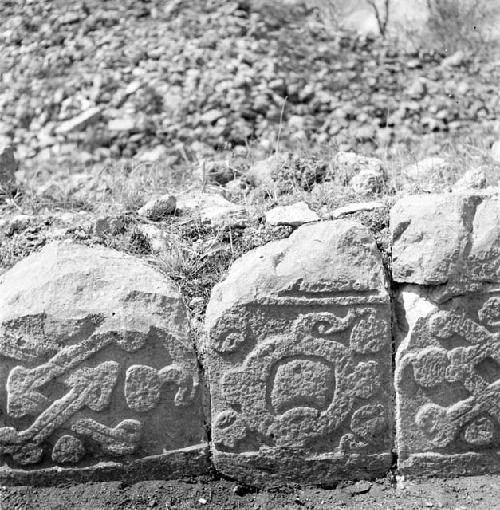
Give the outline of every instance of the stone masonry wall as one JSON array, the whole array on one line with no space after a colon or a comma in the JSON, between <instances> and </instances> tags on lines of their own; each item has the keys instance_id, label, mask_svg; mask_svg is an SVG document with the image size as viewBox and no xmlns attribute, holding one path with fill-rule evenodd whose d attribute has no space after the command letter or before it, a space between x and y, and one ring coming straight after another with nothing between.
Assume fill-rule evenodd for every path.
<instances>
[{"instance_id":1,"label":"stone masonry wall","mask_svg":"<svg viewBox=\"0 0 500 510\"><path fill-rule=\"evenodd\" d=\"M351 220L319 222L298 228L288 239L273 242L244 255L213 290L202 338L194 338L184 301L172 282L141 260L109 249L58 242L21 261L0 279L0 484L54 483L64 480L174 478L217 472L249 485L266 486L291 482L332 487L337 481L381 477L394 468L408 476L477 474L500 471L500 202L498 195L445 195L408 196L399 200L391 211L392 275L388 275L370 230Z\"/></svg>"}]
</instances>

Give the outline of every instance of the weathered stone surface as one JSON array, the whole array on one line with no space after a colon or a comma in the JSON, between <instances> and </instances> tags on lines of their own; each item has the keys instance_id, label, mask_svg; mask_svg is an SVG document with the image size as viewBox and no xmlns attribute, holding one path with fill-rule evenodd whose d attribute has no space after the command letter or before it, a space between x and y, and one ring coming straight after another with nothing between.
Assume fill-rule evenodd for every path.
<instances>
[{"instance_id":1,"label":"weathered stone surface","mask_svg":"<svg viewBox=\"0 0 500 510\"><path fill-rule=\"evenodd\" d=\"M230 202L220 195L208 193L198 193L194 192L179 196L177 199L176 210L180 215L190 215L202 222L210 224L215 227L230 226L245 226L247 222L246 212L244 207Z\"/></svg>"},{"instance_id":2,"label":"weathered stone surface","mask_svg":"<svg viewBox=\"0 0 500 510\"><path fill-rule=\"evenodd\" d=\"M397 282L424 285L441 285L443 292L451 293L471 291L485 283L498 280L500 268L500 197L485 195L465 195L446 194L442 195L413 196L405 197L397 202L391 211L392 250L393 262L393 279Z\"/></svg>"},{"instance_id":3,"label":"weathered stone surface","mask_svg":"<svg viewBox=\"0 0 500 510\"><path fill-rule=\"evenodd\" d=\"M370 202L366 202L350 204L335 209L331 214L331 219L337 219L347 215L352 214L359 212L366 211L371 211L385 208L385 203L376 201L372 201Z\"/></svg>"},{"instance_id":4,"label":"weathered stone surface","mask_svg":"<svg viewBox=\"0 0 500 510\"><path fill-rule=\"evenodd\" d=\"M360 170L360 172L353 177L351 183L353 190L357 193L363 195L368 195L374 193L379 193L383 191L385 177L383 172L381 169L371 168L365 168Z\"/></svg>"},{"instance_id":5,"label":"weathered stone surface","mask_svg":"<svg viewBox=\"0 0 500 510\"><path fill-rule=\"evenodd\" d=\"M256 162L249 170L247 174L247 178L254 186L273 187L273 175L277 174L280 168L287 164L291 156L286 152L282 153L277 153L267 159Z\"/></svg>"},{"instance_id":6,"label":"weathered stone surface","mask_svg":"<svg viewBox=\"0 0 500 510\"><path fill-rule=\"evenodd\" d=\"M487 188L487 178L485 169L482 167L475 167L477 168L472 168L465 172L463 176L454 184L452 188L452 192L458 193L462 193L469 192L476 190L483 190Z\"/></svg>"},{"instance_id":7,"label":"weathered stone surface","mask_svg":"<svg viewBox=\"0 0 500 510\"><path fill-rule=\"evenodd\" d=\"M138 214L152 221L159 221L166 218L166 217L174 212L176 207L176 196L167 194L150 200L142 207L138 210Z\"/></svg>"},{"instance_id":8,"label":"weathered stone surface","mask_svg":"<svg viewBox=\"0 0 500 510\"><path fill-rule=\"evenodd\" d=\"M500 164L500 139L499 138L493 145L491 149L491 157L495 162Z\"/></svg>"},{"instance_id":9,"label":"weathered stone surface","mask_svg":"<svg viewBox=\"0 0 500 510\"><path fill-rule=\"evenodd\" d=\"M286 206L278 206L266 212L266 223L272 225L278 226L282 225L295 226L299 226L308 223L319 221L319 216L313 211L309 207L305 202L299 202Z\"/></svg>"},{"instance_id":10,"label":"weathered stone surface","mask_svg":"<svg viewBox=\"0 0 500 510\"><path fill-rule=\"evenodd\" d=\"M14 186L15 182L15 173L18 169L18 165L15 157L13 148L9 145L7 146L0 146L0 193L5 192L10 192Z\"/></svg>"},{"instance_id":11,"label":"weathered stone surface","mask_svg":"<svg viewBox=\"0 0 500 510\"><path fill-rule=\"evenodd\" d=\"M58 134L64 135L68 134L72 132L79 131L86 129L90 125L91 125L99 120L101 116L101 109L98 107L93 107L83 112L79 115L62 123L57 127L56 132Z\"/></svg>"},{"instance_id":12,"label":"weathered stone surface","mask_svg":"<svg viewBox=\"0 0 500 510\"><path fill-rule=\"evenodd\" d=\"M342 177L345 182L350 182L356 191L365 194L381 191L385 177L383 165L382 161L377 158L371 158L360 155L353 152L346 152L340 151L334 156L333 163L336 174Z\"/></svg>"},{"instance_id":13,"label":"weathered stone surface","mask_svg":"<svg viewBox=\"0 0 500 510\"><path fill-rule=\"evenodd\" d=\"M329 485L340 479L371 477L383 474L391 462L391 404L392 398L390 313L389 298L380 255L368 230L355 222L339 220L302 226L288 239L271 243L247 254L234 264L225 280L214 288L207 312L205 344L202 349L211 392L212 434L212 460L219 471L247 483L262 485L291 481Z\"/></svg>"},{"instance_id":14,"label":"weathered stone surface","mask_svg":"<svg viewBox=\"0 0 500 510\"><path fill-rule=\"evenodd\" d=\"M453 298L443 303L436 303L427 291L417 288L408 288L401 294L401 302L408 330L397 351L395 383L397 395L397 437L399 466L405 473L419 475L466 475L500 472L500 409L500 281L493 285L488 285L481 291Z\"/></svg>"},{"instance_id":15,"label":"weathered stone surface","mask_svg":"<svg viewBox=\"0 0 500 510\"><path fill-rule=\"evenodd\" d=\"M393 267L397 281L408 283L401 288L398 299L396 336L398 345L397 349L395 378L397 410L396 419L398 459L400 469L409 474L422 475L446 475L475 474L500 471L500 413L498 404L500 395L500 212L498 197L445 195L423 198L417 207L414 196L396 205L392 228L395 235ZM401 215L406 203L407 216Z\"/></svg>"},{"instance_id":16,"label":"weathered stone surface","mask_svg":"<svg viewBox=\"0 0 500 510\"><path fill-rule=\"evenodd\" d=\"M81 479L116 477L141 478L157 475L160 467L163 475L204 471L206 466L201 395L197 363L190 337L187 314L179 294L171 282L141 260L104 248L91 248L68 243L55 243L22 261L0 278L0 367L2 414L0 433L0 453L6 465L0 477L4 483L48 482L67 477Z\"/></svg>"},{"instance_id":17,"label":"weathered stone surface","mask_svg":"<svg viewBox=\"0 0 500 510\"><path fill-rule=\"evenodd\" d=\"M445 185L448 184L448 179L450 174L451 164L446 160L440 157L428 157L406 167L401 170L401 174L403 181L403 189L412 190L418 189L422 191L431 192L442 190Z\"/></svg>"}]
</instances>

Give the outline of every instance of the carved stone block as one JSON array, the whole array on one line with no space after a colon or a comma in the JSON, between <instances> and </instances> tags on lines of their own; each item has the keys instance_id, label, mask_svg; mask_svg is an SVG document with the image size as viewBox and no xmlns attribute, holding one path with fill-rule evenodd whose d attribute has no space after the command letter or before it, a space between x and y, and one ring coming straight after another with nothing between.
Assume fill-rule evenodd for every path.
<instances>
[{"instance_id":1,"label":"carved stone block","mask_svg":"<svg viewBox=\"0 0 500 510\"><path fill-rule=\"evenodd\" d=\"M396 394L396 426L399 469L410 475L454 475L500 472L500 211L498 197L476 196L445 196L428 197L425 206L417 205L414 198L402 200L393 211L392 234L396 236L395 269L402 286L397 301L397 333L398 343L395 378ZM431 245L433 230L437 234L434 254ZM444 214L446 210L454 210L457 214Z\"/></svg>"},{"instance_id":2,"label":"carved stone block","mask_svg":"<svg viewBox=\"0 0 500 510\"><path fill-rule=\"evenodd\" d=\"M254 485L265 485L289 481L330 485L341 479L371 477L383 474L391 465L392 416L391 345L391 315L386 281L380 255L368 230L355 222L339 220L301 227L288 239L271 243L245 255L233 265L226 279L214 289L207 313L207 333L203 353L211 394L212 459L217 469L229 476Z\"/></svg>"},{"instance_id":3,"label":"carved stone block","mask_svg":"<svg viewBox=\"0 0 500 510\"><path fill-rule=\"evenodd\" d=\"M180 296L171 282L141 260L104 248L93 248L65 243L55 243L22 261L0 278L0 456L6 467L0 476L1 483L52 482L58 479L139 478L201 472L207 469L206 448L198 365L190 337L188 318Z\"/></svg>"}]
</instances>

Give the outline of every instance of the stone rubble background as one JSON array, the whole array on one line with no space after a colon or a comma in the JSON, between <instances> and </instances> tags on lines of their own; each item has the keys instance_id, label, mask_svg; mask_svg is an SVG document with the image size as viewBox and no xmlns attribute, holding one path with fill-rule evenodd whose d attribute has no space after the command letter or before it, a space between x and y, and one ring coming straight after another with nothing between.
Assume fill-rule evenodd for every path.
<instances>
[{"instance_id":1,"label":"stone rubble background","mask_svg":"<svg viewBox=\"0 0 500 510\"><path fill-rule=\"evenodd\" d=\"M500 110L497 89L500 76L500 65L492 59L428 50L406 52L373 38L331 32L315 11L304 12L300 7L282 9L264 8L245 1L188 2L180 0L158 5L130 0L101 2L90 0L80 3L59 1L23 3L4 1L0 7L0 142L14 142L21 160L38 156L45 159L77 152L83 161L143 155L146 161L184 150L200 154L218 148L229 148L255 141L265 150L275 149L279 131L282 147L306 140L311 143L337 143L340 148L353 149L409 143L430 133L485 133L493 144L493 130Z\"/></svg>"}]
</instances>

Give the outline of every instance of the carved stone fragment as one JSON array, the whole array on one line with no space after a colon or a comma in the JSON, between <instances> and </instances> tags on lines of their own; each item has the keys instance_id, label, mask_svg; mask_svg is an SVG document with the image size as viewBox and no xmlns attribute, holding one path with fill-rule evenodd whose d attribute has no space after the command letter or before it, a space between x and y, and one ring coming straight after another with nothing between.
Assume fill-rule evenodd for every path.
<instances>
[{"instance_id":1,"label":"carved stone fragment","mask_svg":"<svg viewBox=\"0 0 500 510\"><path fill-rule=\"evenodd\" d=\"M400 469L410 475L450 475L500 472L500 204L498 197L474 196L451 197L447 195L427 198L425 215L411 200L407 210L403 200L393 212L393 230L397 235L394 266L400 282L404 282L398 297L396 333L398 337L395 380L397 409L396 414L397 445ZM443 228L449 233L443 237L436 235L436 251L431 255L430 244L425 255L426 238L430 243L433 232L444 232ZM446 209L458 211L446 217ZM398 215L404 210L404 222ZM410 264L411 252L415 254Z\"/></svg>"},{"instance_id":2,"label":"carved stone fragment","mask_svg":"<svg viewBox=\"0 0 500 510\"><path fill-rule=\"evenodd\" d=\"M58 476L85 479L120 476L141 477L154 476L154 470L144 470L144 464L162 466L166 476L170 472L188 474L207 470L203 412L197 361L191 341L186 311L180 296L171 282L141 260L104 248L91 248L68 243L55 243L22 261L0 278L0 390L4 404L0 426L0 455L7 467L0 476L4 483L19 483L36 478L56 480Z\"/></svg>"},{"instance_id":3,"label":"carved stone fragment","mask_svg":"<svg viewBox=\"0 0 500 510\"><path fill-rule=\"evenodd\" d=\"M250 484L265 485L289 481L331 485L340 479L370 477L382 474L391 464L392 412L390 305L381 257L368 230L355 222L340 220L301 227L288 239L271 243L245 255L233 265L225 281L215 287L207 312L207 331L202 353L211 391L212 433L212 458L217 470Z\"/></svg>"}]
</instances>

